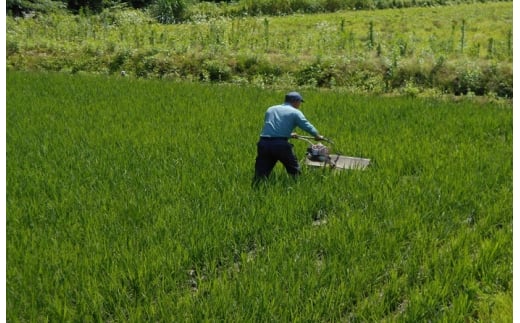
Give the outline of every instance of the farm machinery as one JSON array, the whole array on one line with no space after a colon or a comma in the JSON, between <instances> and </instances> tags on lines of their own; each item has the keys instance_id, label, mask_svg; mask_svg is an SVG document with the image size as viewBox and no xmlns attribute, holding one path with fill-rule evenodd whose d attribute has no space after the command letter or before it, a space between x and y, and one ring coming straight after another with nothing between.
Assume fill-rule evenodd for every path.
<instances>
[{"instance_id":1,"label":"farm machinery","mask_svg":"<svg viewBox=\"0 0 520 323\"><path fill-rule=\"evenodd\" d=\"M345 156L336 150L324 145L321 143L316 143L315 137L305 136L295 134L293 138L305 141L309 144L303 163L312 167L322 167L340 170L349 169L355 169L362 170L370 165L371 160L366 158ZM324 137L323 141L332 146L334 146L333 141ZM335 152L335 154L331 154L331 150Z\"/></svg>"}]
</instances>

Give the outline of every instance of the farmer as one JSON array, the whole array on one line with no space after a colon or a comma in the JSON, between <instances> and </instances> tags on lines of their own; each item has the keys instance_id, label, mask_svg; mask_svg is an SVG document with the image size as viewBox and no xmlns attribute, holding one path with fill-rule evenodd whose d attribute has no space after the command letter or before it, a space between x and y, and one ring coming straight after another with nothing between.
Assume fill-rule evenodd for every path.
<instances>
[{"instance_id":1,"label":"farmer","mask_svg":"<svg viewBox=\"0 0 520 323\"><path fill-rule=\"evenodd\" d=\"M264 120L264 124L257 147L257 154L255 166L255 175L253 181L255 186L259 181L268 177L273 169L277 161L280 161L284 166L288 174L296 178L301 172L299 163L293 151L293 145L288 142L288 138L293 138L298 135L292 131L297 127L314 136L316 140L322 140L325 138L320 135L317 129L306 119L304 115L299 109L301 104L304 100L298 92L291 92L285 95L285 103L273 106L267 109Z\"/></svg>"}]
</instances>

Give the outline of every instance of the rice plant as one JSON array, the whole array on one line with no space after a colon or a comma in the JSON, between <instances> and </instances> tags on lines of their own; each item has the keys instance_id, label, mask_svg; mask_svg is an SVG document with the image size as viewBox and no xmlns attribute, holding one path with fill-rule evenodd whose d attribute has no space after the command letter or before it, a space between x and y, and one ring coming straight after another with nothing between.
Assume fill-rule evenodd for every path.
<instances>
[{"instance_id":1,"label":"rice plant","mask_svg":"<svg viewBox=\"0 0 520 323\"><path fill-rule=\"evenodd\" d=\"M512 106L466 100L458 102L406 97L352 96L339 91L304 90L304 113L344 154L372 158L373 164L365 171L330 172L322 169L305 168L304 174L294 183L279 165L263 188L251 189L256 143L266 107L280 102L285 92L258 88L84 75L7 72L7 192L7 272L6 301L8 321L364 321L510 321L512 317ZM296 140L294 149L302 157L307 144Z\"/></svg>"}]
</instances>

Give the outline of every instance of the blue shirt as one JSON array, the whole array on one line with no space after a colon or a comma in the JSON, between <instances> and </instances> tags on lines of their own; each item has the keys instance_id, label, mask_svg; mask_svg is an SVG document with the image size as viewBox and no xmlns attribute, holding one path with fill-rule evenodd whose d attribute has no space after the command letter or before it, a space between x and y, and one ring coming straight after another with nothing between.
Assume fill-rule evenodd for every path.
<instances>
[{"instance_id":1,"label":"blue shirt","mask_svg":"<svg viewBox=\"0 0 520 323\"><path fill-rule=\"evenodd\" d=\"M318 135L317 129L307 120L302 112L288 103L284 103L284 104L273 106L266 111L264 121L264 125L260 137L281 137L290 138L295 127L299 127L301 129L314 136Z\"/></svg>"}]
</instances>

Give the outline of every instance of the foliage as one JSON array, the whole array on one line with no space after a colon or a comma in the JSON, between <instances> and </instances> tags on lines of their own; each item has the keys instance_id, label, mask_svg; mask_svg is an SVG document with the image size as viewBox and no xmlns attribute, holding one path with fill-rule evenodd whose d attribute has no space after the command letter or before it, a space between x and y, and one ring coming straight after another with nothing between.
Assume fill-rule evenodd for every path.
<instances>
[{"instance_id":1,"label":"foliage","mask_svg":"<svg viewBox=\"0 0 520 323\"><path fill-rule=\"evenodd\" d=\"M188 4L186 0L155 0L151 8L151 13L160 23L167 24L173 24L171 23L181 22L185 20L185 13L188 7Z\"/></svg>"},{"instance_id":2,"label":"foliage","mask_svg":"<svg viewBox=\"0 0 520 323\"><path fill-rule=\"evenodd\" d=\"M6 0L6 6L7 14L11 16L19 17L24 15L28 15L36 13L47 13L59 11L65 7L64 3L62 1L46 0Z\"/></svg>"},{"instance_id":3,"label":"foliage","mask_svg":"<svg viewBox=\"0 0 520 323\"><path fill-rule=\"evenodd\" d=\"M84 12L91 13L100 13L103 9L103 0L68 0L67 3L67 8L73 12L76 13Z\"/></svg>"},{"instance_id":4,"label":"foliage","mask_svg":"<svg viewBox=\"0 0 520 323\"><path fill-rule=\"evenodd\" d=\"M226 322L421 321L510 321L512 316L512 266L513 214L512 210L513 106L467 100L457 102L409 97L354 96L340 91L302 90L305 100L303 111L321 132L335 141L334 148L347 155L371 158L373 164L365 171L332 172L307 168L297 182L291 180L279 164L267 184L257 190L251 188L256 143L266 107L281 102L285 91L265 90L255 87L163 81L61 73L24 73L7 71L6 222L6 312L8 321L115 321L122 322L179 321L186 322L221 321ZM295 150L300 157L308 144L293 140Z\"/></svg>"},{"instance_id":5,"label":"foliage","mask_svg":"<svg viewBox=\"0 0 520 323\"><path fill-rule=\"evenodd\" d=\"M455 5L463 3L472 4L473 0L378 0L374 1L352 0L248 0L226 1L174 0L7 0L7 11L9 15L20 16L24 13L35 12L47 12L54 11L53 8L66 7L75 14L85 11L91 13L99 13L104 9L122 5L151 11L160 23L178 23L187 20L196 20L201 18L201 14L205 17L228 16L226 17L269 15L287 15L297 13L313 13L334 12L340 10L367 10L397 8L424 7L432 7L442 5Z\"/></svg>"},{"instance_id":6,"label":"foliage","mask_svg":"<svg viewBox=\"0 0 520 323\"><path fill-rule=\"evenodd\" d=\"M435 91L461 95L469 93L512 98L512 4L505 2L454 6L450 7L397 9L278 17L221 19L209 16L210 10L198 5L197 20L175 25L156 24L152 17L139 10L117 9L105 10L99 15L74 16L53 14L32 19L7 19L7 67L16 69L35 70L51 67L53 70L118 74L125 69L129 76L212 80L216 82L248 83L270 85L316 86L331 88L340 87L362 92L398 93L411 84L421 92ZM95 61L100 64L78 64ZM186 15L196 14L186 9ZM165 19L175 19L170 15L165 15Z\"/></svg>"}]
</instances>

